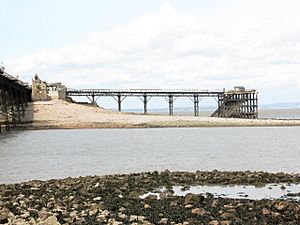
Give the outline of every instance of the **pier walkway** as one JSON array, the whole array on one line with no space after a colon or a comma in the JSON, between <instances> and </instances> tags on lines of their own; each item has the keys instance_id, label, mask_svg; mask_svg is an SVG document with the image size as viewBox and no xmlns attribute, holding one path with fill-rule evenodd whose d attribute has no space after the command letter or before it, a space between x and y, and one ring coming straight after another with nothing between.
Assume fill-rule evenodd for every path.
<instances>
[{"instance_id":1,"label":"pier walkway","mask_svg":"<svg viewBox=\"0 0 300 225\"><path fill-rule=\"evenodd\" d=\"M6 69L2 66L0 69L0 133L1 131L2 125L5 125L5 129L8 130L12 127L16 126L16 123L21 122L22 118L24 115L27 104L31 99L31 90L29 86L25 83L20 80L16 77L12 76L4 71Z\"/></svg>"},{"instance_id":2,"label":"pier walkway","mask_svg":"<svg viewBox=\"0 0 300 225\"><path fill-rule=\"evenodd\" d=\"M199 104L202 99L208 97L214 98L218 102L218 107L211 117L224 117L228 118L232 117L239 118L258 118L257 104L258 100L257 97L257 93L255 89L248 90L242 87L235 87L235 89L227 91L225 89L212 91L208 90L189 89L177 90L151 89L67 89L66 92L67 97L81 96L85 96L94 104L100 96L111 96L118 102L118 112L122 110L121 104L124 99L131 96L139 97L142 101L144 105L144 114L147 114L148 110L148 102L153 97L163 97L169 103L169 115L173 115L174 109L174 102L177 97L187 97L193 101L194 105L194 115L199 117Z\"/></svg>"}]
</instances>

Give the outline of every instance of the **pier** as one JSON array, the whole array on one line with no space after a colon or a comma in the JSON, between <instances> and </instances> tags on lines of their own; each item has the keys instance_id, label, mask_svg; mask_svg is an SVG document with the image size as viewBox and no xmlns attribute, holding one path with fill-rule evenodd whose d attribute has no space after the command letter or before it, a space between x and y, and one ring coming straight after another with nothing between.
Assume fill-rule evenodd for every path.
<instances>
[{"instance_id":1,"label":"pier","mask_svg":"<svg viewBox=\"0 0 300 225\"><path fill-rule=\"evenodd\" d=\"M17 123L20 123L25 113L25 109L29 101L31 101L31 89L28 85L17 78L5 72L5 68L1 66L0 71L0 133L3 125L4 125L6 130L8 130L12 127L15 127Z\"/></svg>"},{"instance_id":2,"label":"pier","mask_svg":"<svg viewBox=\"0 0 300 225\"><path fill-rule=\"evenodd\" d=\"M183 97L189 98L193 102L194 108L194 115L199 117L200 107L200 101L204 98L214 98L218 104L217 110L210 116L213 117L238 118L258 118L258 97L257 92L254 88L249 90L242 87L236 87L232 90L217 90L213 91L207 90L190 89L176 90L150 89L66 89L66 97L83 96L88 98L92 103L96 103L99 97L104 96L110 96L114 98L118 105L118 111L122 112L122 102L127 97L139 97L143 103L144 114L148 114L148 103L151 98L156 97L161 97L165 99L169 106L169 115L173 115L174 111L174 102L176 98Z\"/></svg>"},{"instance_id":3,"label":"pier","mask_svg":"<svg viewBox=\"0 0 300 225\"><path fill-rule=\"evenodd\" d=\"M109 96L116 100L118 112L122 112L122 102L129 97L137 97L142 101L144 114L148 114L149 102L152 98L161 98L165 99L168 105L170 117L174 114L174 102L179 98L185 98L190 99L193 105L194 116L200 116L200 102L205 98L213 98L217 103L216 109L210 117L237 118L254 119L258 118L258 92L254 89L249 89L239 86L231 90L220 89L220 90L184 89L179 90L175 89L74 89L68 88L60 83L48 83L41 80L36 74L32 82L32 86L5 72L3 66L0 70L0 132L3 127L7 130L22 122L28 102L32 101L48 101L54 98L62 100L70 100L75 97L87 97L92 104L96 105L97 100L101 97Z\"/></svg>"}]
</instances>

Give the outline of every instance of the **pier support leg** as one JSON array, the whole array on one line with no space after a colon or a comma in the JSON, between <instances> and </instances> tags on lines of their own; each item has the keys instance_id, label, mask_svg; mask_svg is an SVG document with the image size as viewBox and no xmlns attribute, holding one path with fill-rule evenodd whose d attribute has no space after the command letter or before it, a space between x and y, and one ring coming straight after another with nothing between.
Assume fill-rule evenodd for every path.
<instances>
[{"instance_id":1,"label":"pier support leg","mask_svg":"<svg viewBox=\"0 0 300 225\"><path fill-rule=\"evenodd\" d=\"M258 119L258 93L254 94L255 96L255 119Z\"/></svg>"},{"instance_id":2,"label":"pier support leg","mask_svg":"<svg viewBox=\"0 0 300 225\"><path fill-rule=\"evenodd\" d=\"M121 108L122 98L121 100L121 95L118 95L117 98L118 106L118 110L120 113L122 109Z\"/></svg>"},{"instance_id":3,"label":"pier support leg","mask_svg":"<svg viewBox=\"0 0 300 225\"><path fill-rule=\"evenodd\" d=\"M20 107L21 103L21 96L20 92L16 91L15 93L16 97L15 104L15 109L17 114L17 118L19 123L21 122L21 111Z\"/></svg>"},{"instance_id":4,"label":"pier support leg","mask_svg":"<svg viewBox=\"0 0 300 225\"><path fill-rule=\"evenodd\" d=\"M172 95L170 95L169 98L169 115L172 116L173 114L173 107L174 99Z\"/></svg>"},{"instance_id":5,"label":"pier support leg","mask_svg":"<svg viewBox=\"0 0 300 225\"><path fill-rule=\"evenodd\" d=\"M143 96L144 110L144 114L147 114L147 104L148 100L147 99L147 95L145 95Z\"/></svg>"},{"instance_id":6,"label":"pier support leg","mask_svg":"<svg viewBox=\"0 0 300 225\"><path fill-rule=\"evenodd\" d=\"M1 84L1 105L2 103L1 110L2 116L4 120L5 130L9 130L10 129L9 124L8 110L7 103L7 93L5 89L4 90L4 86L5 85Z\"/></svg>"},{"instance_id":7,"label":"pier support leg","mask_svg":"<svg viewBox=\"0 0 300 225\"><path fill-rule=\"evenodd\" d=\"M199 116L199 96L194 96L194 114L196 117Z\"/></svg>"},{"instance_id":8,"label":"pier support leg","mask_svg":"<svg viewBox=\"0 0 300 225\"><path fill-rule=\"evenodd\" d=\"M16 111L14 106L11 106L10 109L11 118L12 122L12 125L15 129L16 125L16 115L15 111Z\"/></svg>"},{"instance_id":9,"label":"pier support leg","mask_svg":"<svg viewBox=\"0 0 300 225\"><path fill-rule=\"evenodd\" d=\"M7 100L8 96L7 92L5 91L3 87L2 86L2 91L1 95L2 101L2 112L4 119L5 129L6 131L10 130L9 121L9 116Z\"/></svg>"}]
</instances>

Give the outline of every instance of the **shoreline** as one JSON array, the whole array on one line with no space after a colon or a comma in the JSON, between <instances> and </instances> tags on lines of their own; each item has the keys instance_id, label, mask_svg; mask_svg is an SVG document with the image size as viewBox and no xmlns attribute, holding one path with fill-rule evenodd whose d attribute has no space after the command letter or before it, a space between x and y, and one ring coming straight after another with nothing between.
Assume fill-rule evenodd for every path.
<instances>
[{"instance_id":1,"label":"shoreline","mask_svg":"<svg viewBox=\"0 0 300 225\"><path fill-rule=\"evenodd\" d=\"M163 123L165 122L155 123L130 124L114 123L101 123L97 122L75 123L69 123L45 122L41 123L35 122L23 124L17 124L16 130L37 130L72 129L137 129L173 128L223 128L246 127L300 127L300 120L268 119L259 119L257 123L249 122L250 123L245 122L241 124L241 123L233 121L228 123L210 123L204 122L194 123L190 123L190 121L178 121Z\"/></svg>"},{"instance_id":2,"label":"shoreline","mask_svg":"<svg viewBox=\"0 0 300 225\"><path fill-rule=\"evenodd\" d=\"M300 120L288 119L249 119L227 118L200 117L186 116L174 116L150 114L146 115L133 113L119 112L115 112L98 107L87 106L56 100L53 101L37 102L30 103L26 111L24 119L22 123L17 125L17 129L31 130L48 129L81 129L104 128L165 128L188 127L260 127L283 126L300 126Z\"/></svg>"},{"instance_id":3,"label":"shoreline","mask_svg":"<svg viewBox=\"0 0 300 225\"><path fill-rule=\"evenodd\" d=\"M277 125L279 124L269 125L271 124L265 125L208 125L210 126L204 125L206 126L200 125L175 125L177 124L171 125L133 125L113 124L115 125L107 124L96 124L87 125L89 124L80 125L76 124L68 125L55 125L51 124L43 125L37 125L33 124L24 126L19 124L18 124L16 128L12 129L17 131L36 130L63 130L96 129L146 129L179 128L245 128L250 127L254 128L267 127L299 127L300 125L288 124L283 124Z\"/></svg>"},{"instance_id":4,"label":"shoreline","mask_svg":"<svg viewBox=\"0 0 300 225\"><path fill-rule=\"evenodd\" d=\"M183 196L175 195L172 191L173 186L180 185L188 192L191 186L204 184L223 185L249 184L260 188L269 183L279 184L284 182L288 184L300 183L300 174L272 173L257 171L219 171L173 172L167 170L162 172L149 172L100 176L88 176L75 178L53 179L46 181L40 181L36 180L13 184L0 184L0 224L35 224L49 225L72 224L110 224L114 225L131 224L142 224L146 225L155 224L193 225L202 224L220 225L241 224L299 224L300 212L300 200L284 199L267 199L253 200L245 198L235 199L237 198L215 197L212 193L200 194L187 193ZM151 194L144 198L140 197L149 192L156 192L160 195ZM165 187L165 189L158 191L160 187Z\"/></svg>"},{"instance_id":5,"label":"shoreline","mask_svg":"<svg viewBox=\"0 0 300 225\"><path fill-rule=\"evenodd\" d=\"M46 183L57 181L73 180L88 179L117 179L117 180L121 177L125 178L134 177L137 179L143 179L145 175L150 175L157 178L159 180L166 175L169 177L169 184L176 185L202 185L206 184L215 185L256 185L257 183L261 184L280 183L287 183L300 184L300 172L295 173L289 172L271 172L260 170L216 170L218 169L210 170L198 170L194 171L182 170L170 171L167 169L165 170L144 171L140 172L116 173L112 173L101 175L81 175L74 177L53 178L42 180L36 179L25 181L18 182L14 183L0 183L0 187L5 186L30 184L35 182ZM159 184L163 183L165 181L159 181Z\"/></svg>"}]
</instances>

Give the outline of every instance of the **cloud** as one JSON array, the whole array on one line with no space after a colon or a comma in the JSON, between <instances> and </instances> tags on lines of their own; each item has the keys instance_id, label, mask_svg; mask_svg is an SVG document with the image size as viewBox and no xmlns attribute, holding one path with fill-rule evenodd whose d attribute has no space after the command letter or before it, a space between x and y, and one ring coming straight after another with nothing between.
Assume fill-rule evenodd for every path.
<instances>
[{"instance_id":1,"label":"cloud","mask_svg":"<svg viewBox=\"0 0 300 225\"><path fill-rule=\"evenodd\" d=\"M244 85L251 88L266 89L272 89L290 87L292 83L295 88L300 88L300 77L298 73L300 69L300 15L298 11L300 7L300 2L295 0L280 1L274 0L246 1L242 0L234 7L223 5L217 6L210 14L202 15L195 15L188 12L182 12L174 8L170 3L164 4L158 12L141 16L134 22L114 28L106 32L95 32L90 34L78 44L74 44L55 49L48 49L7 62L7 67L20 74L25 74L28 80L35 72L50 81L62 81L70 87L83 88L93 87L98 88L195 88L212 89L225 87L229 88L235 85Z\"/></svg>"}]
</instances>

